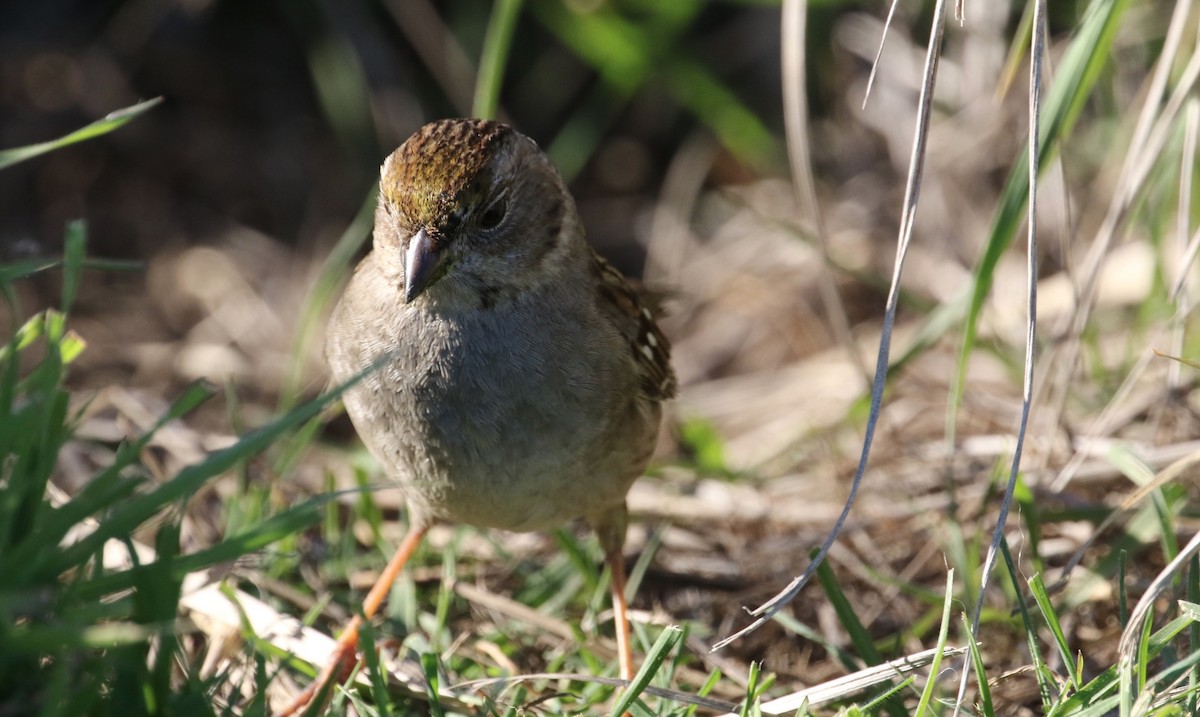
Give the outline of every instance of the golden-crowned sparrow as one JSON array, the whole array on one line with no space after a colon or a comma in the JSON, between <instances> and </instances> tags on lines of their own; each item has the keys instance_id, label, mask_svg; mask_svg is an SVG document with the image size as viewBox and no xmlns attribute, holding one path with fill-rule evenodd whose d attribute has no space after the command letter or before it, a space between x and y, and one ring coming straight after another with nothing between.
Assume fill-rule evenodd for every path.
<instances>
[{"instance_id":1,"label":"golden-crowned sparrow","mask_svg":"<svg viewBox=\"0 0 1200 717\"><path fill-rule=\"evenodd\" d=\"M428 526L437 519L516 531L545 530L582 516L595 528L610 566L621 677L632 678L622 547L626 528L625 494L651 458L659 428L662 403L676 392L667 339L628 282L588 246L575 204L560 174L532 140L499 122L455 118L425 125L401 145L382 165L372 252L360 263L328 325L326 353L335 381L345 381L389 353L383 364L345 395L345 406L361 438L391 479L403 489L410 511L410 531L363 607L370 618ZM343 633L340 653L328 674L354 663L357 622Z\"/></svg>"}]
</instances>

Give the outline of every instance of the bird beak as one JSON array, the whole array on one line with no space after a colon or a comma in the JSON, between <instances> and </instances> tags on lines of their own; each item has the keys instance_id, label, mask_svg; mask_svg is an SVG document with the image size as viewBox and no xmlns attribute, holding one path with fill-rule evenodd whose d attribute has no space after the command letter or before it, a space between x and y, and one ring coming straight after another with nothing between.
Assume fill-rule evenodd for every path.
<instances>
[{"instance_id":1,"label":"bird beak","mask_svg":"<svg viewBox=\"0 0 1200 717\"><path fill-rule=\"evenodd\" d=\"M435 277L443 258L442 252L436 247L425 228L421 228L416 234L411 237L405 255L405 302L411 302L425 290Z\"/></svg>"}]
</instances>

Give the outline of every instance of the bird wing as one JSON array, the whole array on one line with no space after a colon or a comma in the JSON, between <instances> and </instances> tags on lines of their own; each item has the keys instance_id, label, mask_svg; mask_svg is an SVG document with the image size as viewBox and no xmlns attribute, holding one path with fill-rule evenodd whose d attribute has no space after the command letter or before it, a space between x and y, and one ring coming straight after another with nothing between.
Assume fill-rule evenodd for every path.
<instances>
[{"instance_id":1,"label":"bird wing","mask_svg":"<svg viewBox=\"0 0 1200 717\"><path fill-rule=\"evenodd\" d=\"M597 277L598 302L602 311L629 342L636 368L641 379L641 389L644 396L652 400L661 401L674 397L677 389L676 378L670 363L670 343L657 324L653 313L644 300L619 271L593 250L593 269Z\"/></svg>"}]
</instances>

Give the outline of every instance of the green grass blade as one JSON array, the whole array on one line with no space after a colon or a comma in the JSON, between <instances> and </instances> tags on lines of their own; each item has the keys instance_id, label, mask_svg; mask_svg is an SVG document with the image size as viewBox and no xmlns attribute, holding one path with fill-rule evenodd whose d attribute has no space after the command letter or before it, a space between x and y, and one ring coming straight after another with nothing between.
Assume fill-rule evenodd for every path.
<instances>
[{"instance_id":1,"label":"green grass blade","mask_svg":"<svg viewBox=\"0 0 1200 717\"><path fill-rule=\"evenodd\" d=\"M713 668L710 672L708 677L696 694L699 698L708 696L720 681L722 677L722 671L718 668ZM683 717L693 717L699 708L699 705L693 704L687 707L684 713Z\"/></svg>"},{"instance_id":2,"label":"green grass blade","mask_svg":"<svg viewBox=\"0 0 1200 717\"><path fill-rule=\"evenodd\" d=\"M361 651L367 674L371 682L371 694L379 717L388 717L392 712L392 706L387 690L387 677L381 664L376 646L376 630L369 620L364 620L360 631Z\"/></svg>"},{"instance_id":3,"label":"green grass blade","mask_svg":"<svg viewBox=\"0 0 1200 717\"><path fill-rule=\"evenodd\" d=\"M664 629L647 655L645 660L629 686L621 694L610 714L614 717L619 717L629 711L637 698L644 692L671 651L683 637L683 631L675 627L669 627Z\"/></svg>"},{"instance_id":4,"label":"green grass blade","mask_svg":"<svg viewBox=\"0 0 1200 717\"><path fill-rule=\"evenodd\" d=\"M910 676L893 685L876 697L864 704L861 709L864 715L871 715L876 713L882 707L889 704L903 704L897 700L893 700L893 697L898 695L915 682L915 678ZM927 685L934 685L934 680L930 679Z\"/></svg>"},{"instance_id":5,"label":"green grass blade","mask_svg":"<svg viewBox=\"0 0 1200 717\"><path fill-rule=\"evenodd\" d=\"M3 432L7 437L0 442L4 447L0 468L4 476L0 493L0 546L8 547L23 541L35 531L50 508L44 497L47 486L58 462L58 453L70 434L68 422L68 396L62 388L67 360L64 354L65 317L58 312L47 310L25 323L10 343L4 355L6 386L0 399L5 407ZM23 380L18 380L20 353L39 339L45 344L41 360ZM7 584L21 584L16 575L5 575Z\"/></svg>"},{"instance_id":6,"label":"green grass blade","mask_svg":"<svg viewBox=\"0 0 1200 717\"><path fill-rule=\"evenodd\" d=\"M63 260L52 258L47 259L43 258L0 264L0 286L34 276L45 271L63 266ZM83 259L79 265L84 269L110 272L117 271L137 271L144 270L146 264L140 261L101 259Z\"/></svg>"},{"instance_id":7,"label":"green grass blade","mask_svg":"<svg viewBox=\"0 0 1200 717\"><path fill-rule=\"evenodd\" d=\"M756 696L760 690L759 683L759 679L761 672L761 663L756 661L751 661L747 681L746 696L741 706L739 717L751 717L753 708L755 704Z\"/></svg>"},{"instance_id":8,"label":"green grass blade","mask_svg":"<svg viewBox=\"0 0 1200 717\"><path fill-rule=\"evenodd\" d=\"M305 50L307 66L317 100L342 149L363 168L378 163L377 127L371 111L371 87L357 45L335 24L321 24L316 16L301 12L289 14L289 19L301 26L300 33L308 39Z\"/></svg>"},{"instance_id":9,"label":"green grass blade","mask_svg":"<svg viewBox=\"0 0 1200 717\"><path fill-rule=\"evenodd\" d=\"M307 296L297 323L296 333L292 344L291 363L280 396L279 411L285 412L291 409L297 402L307 362L308 346L323 329L320 323L328 308L336 298L336 292L346 278L363 244L371 240L378 190L377 184L368 193L350 225L345 229L323 264L316 281ZM284 451L284 457L291 455L290 451Z\"/></svg>"},{"instance_id":10,"label":"green grass blade","mask_svg":"<svg viewBox=\"0 0 1200 717\"><path fill-rule=\"evenodd\" d=\"M50 141L7 150L0 150L0 170L5 168L55 150L109 133L143 114L162 102L162 97L149 100L112 112L104 117L58 139Z\"/></svg>"},{"instance_id":11,"label":"green grass blade","mask_svg":"<svg viewBox=\"0 0 1200 717\"><path fill-rule=\"evenodd\" d=\"M69 313L74 304L75 298L77 294L83 259L86 240L86 226L81 220L76 220L69 223L65 232L64 247L64 276L62 294L61 310L64 314Z\"/></svg>"},{"instance_id":12,"label":"green grass blade","mask_svg":"<svg viewBox=\"0 0 1200 717\"><path fill-rule=\"evenodd\" d=\"M950 621L950 610L954 600L954 572L952 568L947 573L945 593L940 630L933 659L929 668L929 672L932 677L926 683L922 691L917 707L913 713L914 717L921 717L928 708L933 696L933 692L936 685L936 677L939 673L941 662L945 654L945 649Z\"/></svg>"},{"instance_id":13,"label":"green grass blade","mask_svg":"<svg viewBox=\"0 0 1200 717\"><path fill-rule=\"evenodd\" d=\"M594 561L581 544L573 535L563 530L556 530L554 534L555 541L583 580L587 591L594 593L599 591L601 587L601 576L596 570Z\"/></svg>"},{"instance_id":14,"label":"green grass blade","mask_svg":"<svg viewBox=\"0 0 1200 717\"><path fill-rule=\"evenodd\" d=\"M1126 576L1128 552L1124 549L1121 549L1118 556L1118 572L1117 579L1118 601L1118 614L1119 624L1123 631L1128 623L1129 616L1128 607L1127 581Z\"/></svg>"},{"instance_id":15,"label":"green grass blade","mask_svg":"<svg viewBox=\"0 0 1200 717\"><path fill-rule=\"evenodd\" d=\"M160 558L154 565L154 570L166 570L166 574L175 579L180 579L187 574L225 563L255 552L311 526L319 521L322 507L337 496L320 495L265 520L251 529L237 535L228 537L212 547L170 559ZM151 568L140 566L94 578L75 588L82 599L95 599L135 586Z\"/></svg>"},{"instance_id":16,"label":"green grass blade","mask_svg":"<svg viewBox=\"0 0 1200 717\"><path fill-rule=\"evenodd\" d=\"M849 651L832 642L819 632L814 630L785 612L778 612L771 618L787 630L805 639L821 646L837 659L847 671L855 671L861 668L861 665L855 656Z\"/></svg>"},{"instance_id":17,"label":"green grass blade","mask_svg":"<svg viewBox=\"0 0 1200 717\"><path fill-rule=\"evenodd\" d=\"M1200 665L1200 653L1193 653L1187 655L1178 661L1168 666L1160 672L1147 679L1146 683L1148 690L1148 694L1143 695L1143 699L1150 698L1162 693L1166 688L1184 678L1186 674ZM1166 712L1166 714L1180 714L1177 712Z\"/></svg>"},{"instance_id":18,"label":"green grass blade","mask_svg":"<svg viewBox=\"0 0 1200 717\"><path fill-rule=\"evenodd\" d=\"M1148 647L1148 653L1149 657L1155 657L1166 648L1185 630L1196 624L1200 606L1184 601L1178 601L1178 605L1181 611L1181 615L1167 623L1149 638Z\"/></svg>"},{"instance_id":19,"label":"green grass blade","mask_svg":"<svg viewBox=\"0 0 1200 717\"><path fill-rule=\"evenodd\" d=\"M1191 610L1194 617L1200 618L1200 608L1197 604L1200 599L1200 556L1193 556L1190 562L1187 578L1187 593L1189 602L1181 603L1181 610L1187 611ZM1200 688L1200 668L1194 668L1189 678L1189 684L1191 692L1187 700L1186 712L1190 714L1197 714L1197 709L1200 705L1200 699L1196 693ZM1188 647L1191 654L1200 653L1200 624L1194 620L1188 629Z\"/></svg>"},{"instance_id":20,"label":"green grass blade","mask_svg":"<svg viewBox=\"0 0 1200 717\"><path fill-rule=\"evenodd\" d=\"M82 628L72 625L45 625L19 626L11 628L4 642L6 651L30 654L48 654L66 649L110 649L126 645L139 644L153 637L171 632L175 629L174 623L155 625L136 624L131 622L112 622Z\"/></svg>"},{"instance_id":21,"label":"green grass blade","mask_svg":"<svg viewBox=\"0 0 1200 717\"><path fill-rule=\"evenodd\" d=\"M131 443L120 445L111 465L102 471L81 491L62 507L47 511L20 543L0 558L0 568L13 584L25 583L33 574L43 570L46 576L56 576L66 569L79 564L92 553L69 553L70 549L47 551L47 546L57 546L71 528L89 516L97 515L118 505L132 494L138 486L138 481L124 477L123 472L137 460L142 451L161 427L191 411L213 396L213 391L207 384L197 383L189 387L184 393L147 432ZM54 559L54 563L48 570L45 563Z\"/></svg>"},{"instance_id":22,"label":"green grass blade","mask_svg":"<svg viewBox=\"0 0 1200 717\"><path fill-rule=\"evenodd\" d=\"M1029 579L1029 587L1046 623L1050 629L1063 661L1070 675L1070 681L1078 690L1082 685L1082 678L1076 669L1076 663L1071 651L1054 607L1046 590L1041 574L1036 574Z\"/></svg>"},{"instance_id":23,"label":"green grass blade","mask_svg":"<svg viewBox=\"0 0 1200 717\"><path fill-rule=\"evenodd\" d=\"M967 616L964 612L961 617L963 625L963 632L968 642L968 648L979 691L978 700L982 714L986 717L995 717L996 711L992 699L990 686L981 650L972 630Z\"/></svg>"},{"instance_id":24,"label":"green grass blade","mask_svg":"<svg viewBox=\"0 0 1200 717\"><path fill-rule=\"evenodd\" d=\"M842 589L828 561L824 561L817 568L816 577L824 590L841 623L846 630L855 649L867 665L877 665L884 661L869 633L858 618L848 598ZM810 554L810 560L817 554L813 550Z\"/></svg>"},{"instance_id":25,"label":"green grass blade","mask_svg":"<svg viewBox=\"0 0 1200 717\"><path fill-rule=\"evenodd\" d=\"M451 606L455 594L453 586L457 573L458 543L462 536L462 532L457 532L455 538L442 553L442 579L439 587L434 614L434 624L429 633L429 638L435 649L442 650L446 645L442 640L443 636L448 634L447 629Z\"/></svg>"},{"instance_id":26,"label":"green grass blade","mask_svg":"<svg viewBox=\"0 0 1200 717\"><path fill-rule=\"evenodd\" d=\"M637 560L629 572L626 584L626 596L631 599L638 593L645 576L663 544L664 530L659 529L651 531L641 551Z\"/></svg>"},{"instance_id":27,"label":"green grass blade","mask_svg":"<svg viewBox=\"0 0 1200 717\"><path fill-rule=\"evenodd\" d=\"M1083 686L1080 690L1060 701L1046 712L1046 717L1059 717L1063 715L1074 717L1109 715L1117 703L1117 695L1111 694L1117 687L1117 668L1113 666Z\"/></svg>"},{"instance_id":28,"label":"green grass blade","mask_svg":"<svg viewBox=\"0 0 1200 717\"><path fill-rule=\"evenodd\" d=\"M425 682L429 702L430 714L434 717L444 717L445 713L439 697L440 683L437 655L433 653L424 653L419 657L423 672L426 678Z\"/></svg>"},{"instance_id":29,"label":"green grass blade","mask_svg":"<svg viewBox=\"0 0 1200 717\"><path fill-rule=\"evenodd\" d=\"M1113 41L1128 0L1096 0L1089 7L1080 27L1058 67L1055 81L1048 94L1043 110L1039 142L1038 169L1040 173L1056 157L1061 144L1070 133L1084 103L1090 95L1102 68L1110 60ZM963 324L963 337L958 358L955 379L948 408L948 427L953 425L965 386L967 363L975 345L979 316L991 287L999 260L1007 250L1024 218L1029 186L1028 153L1022 152L1016 159L1007 179L986 245L984 254L975 270L973 288Z\"/></svg>"},{"instance_id":30,"label":"green grass blade","mask_svg":"<svg viewBox=\"0 0 1200 717\"><path fill-rule=\"evenodd\" d=\"M768 166L784 155L776 139L747 105L706 67L686 54L678 45L677 36L701 7L697 3L661 3L651 6L651 10L659 13L655 22L635 23L609 7L586 13L575 12L561 2L537 2L530 7L538 19L580 58L592 66L618 98L629 98L654 78L663 80L669 93L713 131L721 142L742 161L754 166Z\"/></svg>"},{"instance_id":31,"label":"green grass blade","mask_svg":"<svg viewBox=\"0 0 1200 717\"><path fill-rule=\"evenodd\" d=\"M175 477L151 491L127 502L105 518L97 530L85 539L63 551L58 561L58 570L80 563L102 546L105 541L113 537L126 534L167 505L188 497L210 480L232 469L240 463L256 455L278 440L285 434L311 419L369 372L376 370L389 357L385 354L372 365L332 391L302 405L277 418L266 426L248 433L232 446L213 452L204 460L181 470Z\"/></svg>"},{"instance_id":32,"label":"green grass blade","mask_svg":"<svg viewBox=\"0 0 1200 717\"><path fill-rule=\"evenodd\" d=\"M473 103L473 112L476 117L487 119L495 119L498 107L503 77L516 25L524 0L495 0L484 41Z\"/></svg>"},{"instance_id":33,"label":"green grass blade","mask_svg":"<svg viewBox=\"0 0 1200 717\"><path fill-rule=\"evenodd\" d=\"M1018 580L1018 573L1006 540L1002 540L1001 545L1001 553L1005 563L1008 575L1018 596L1017 605L1025 634L1026 642L1031 658L1034 673L1037 679L1044 710L1048 711L1053 702L1054 687L1046 677L1046 666L1039 647L1036 628L1022 595L1022 590Z\"/></svg>"}]
</instances>

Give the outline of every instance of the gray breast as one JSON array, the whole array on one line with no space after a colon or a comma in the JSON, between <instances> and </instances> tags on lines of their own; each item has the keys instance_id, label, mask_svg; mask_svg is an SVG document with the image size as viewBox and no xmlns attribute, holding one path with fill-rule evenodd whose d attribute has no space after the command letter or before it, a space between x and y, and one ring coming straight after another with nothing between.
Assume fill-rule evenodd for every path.
<instances>
[{"instance_id":1,"label":"gray breast","mask_svg":"<svg viewBox=\"0 0 1200 717\"><path fill-rule=\"evenodd\" d=\"M330 340L357 342L352 359L334 367L335 374L349 375L385 350L395 351L393 360L346 397L347 408L365 443L389 474L401 484L416 516L515 530L545 529L579 516L602 512L620 503L648 457L658 419L658 407L639 398L624 340L605 323L568 311L530 314L539 303L531 300L446 317L423 307L399 305L382 315L374 326L359 326L353 335Z\"/></svg>"}]
</instances>

